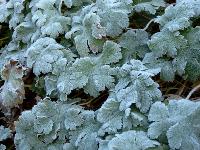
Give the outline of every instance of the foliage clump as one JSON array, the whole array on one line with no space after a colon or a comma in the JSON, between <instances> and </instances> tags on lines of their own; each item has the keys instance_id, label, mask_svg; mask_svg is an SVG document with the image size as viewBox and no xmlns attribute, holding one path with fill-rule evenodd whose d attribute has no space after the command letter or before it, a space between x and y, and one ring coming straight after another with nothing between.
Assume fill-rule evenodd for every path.
<instances>
[{"instance_id":1,"label":"foliage clump","mask_svg":"<svg viewBox=\"0 0 200 150\"><path fill-rule=\"evenodd\" d=\"M3 117L9 122L0 127L0 141L4 142L11 137L17 150L122 150L151 150L177 149L186 150L200 150L200 123L198 118L200 113L200 103L189 100L190 96L185 97L183 93L184 84L178 92L179 98L164 99L167 93L163 88L162 83L174 83L178 77L191 83L200 79L200 26L198 22L200 15L200 1L194 0L179 0L175 2L159 0L39 0L11 0L0 3L0 34L4 38L0 39L0 65L1 73L0 106ZM9 31L1 34L1 28L9 27ZM7 144L1 144L0 149L6 149Z\"/></svg>"}]
</instances>

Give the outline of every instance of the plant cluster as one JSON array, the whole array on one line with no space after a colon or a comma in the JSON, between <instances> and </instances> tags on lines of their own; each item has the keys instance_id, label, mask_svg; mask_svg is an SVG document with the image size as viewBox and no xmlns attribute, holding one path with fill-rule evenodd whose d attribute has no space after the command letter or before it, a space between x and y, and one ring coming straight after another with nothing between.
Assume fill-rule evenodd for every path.
<instances>
[{"instance_id":1,"label":"plant cluster","mask_svg":"<svg viewBox=\"0 0 200 150\"><path fill-rule=\"evenodd\" d=\"M175 2L160 0L10 0L0 4L0 21L3 28L6 23L10 31L4 33L7 44L1 44L4 39L0 39L0 62L1 76L0 107L5 117L12 118L14 109L20 110L20 115L15 121L12 130L0 125L0 142L13 137L16 150L166 150L170 149L191 150L200 150L200 102L194 102L186 98L166 100L155 78L168 82L174 81L176 76L192 82L200 79L200 26L199 22L200 12L200 0L179 0ZM1 144L0 149L6 149L6 145ZM97 105L92 109L91 104ZM24 108L25 104L30 106ZM12 33L10 37L8 33Z\"/></svg>"}]
</instances>

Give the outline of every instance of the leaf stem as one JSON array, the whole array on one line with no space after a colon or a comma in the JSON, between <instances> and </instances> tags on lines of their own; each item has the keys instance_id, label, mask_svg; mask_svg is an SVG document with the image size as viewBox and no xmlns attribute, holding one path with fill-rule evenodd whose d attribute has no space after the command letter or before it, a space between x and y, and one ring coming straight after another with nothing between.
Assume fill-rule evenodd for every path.
<instances>
[{"instance_id":1,"label":"leaf stem","mask_svg":"<svg viewBox=\"0 0 200 150\"><path fill-rule=\"evenodd\" d=\"M148 25L144 26L146 27L141 30L146 31L151 23L156 20L154 19L156 18L152 19L146 24Z\"/></svg>"},{"instance_id":2,"label":"leaf stem","mask_svg":"<svg viewBox=\"0 0 200 150\"><path fill-rule=\"evenodd\" d=\"M189 93L186 98L187 99L189 99L192 95L193 93L197 91L200 87L200 84L199 84L193 88Z\"/></svg>"}]
</instances>

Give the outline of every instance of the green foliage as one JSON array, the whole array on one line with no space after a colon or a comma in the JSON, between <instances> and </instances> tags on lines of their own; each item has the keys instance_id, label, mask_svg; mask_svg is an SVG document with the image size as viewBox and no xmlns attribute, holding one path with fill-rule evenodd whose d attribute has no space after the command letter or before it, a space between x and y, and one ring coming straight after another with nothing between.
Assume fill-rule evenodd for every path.
<instances>
[{"instance_id":1,"label":"green foliage","mask_svg":"<svg viewBox=\"0 0 200 150\"><path fill-rule=\"evenodd\" d=\"M195 103L188 100L181 100L179 101L175 100L171 100L167 106L161 102L157 102L152 106L148 116L149 120L154 122L149 126L148 133L149 137L153 139L157 139L160 137L159 136L163 135L167 136L170 148L175 149L184 149L182 150L191 149L199 149L200 147L199 140L199 120L197 116L198 116L200 109L200 103Z\"/></svg>"},{"instance_id":2,"label":"green foliage","mask_svg":"<svg viewBox=\"0 0 200 150\"><path fill-rule=\"evenodd\" d=\"M175 74L184 75L187 79L195 81L199 78L199 48L198 49L199 42L198 37L199 31L199 26L195 27L196 28L191 27L193 19L200 15L200 10L198 6L200 6L199 1L191 0L193 1L183 0L178 2L175 6L171 5L166 8L165 12L162 16L158 16L154 21L160 24L160 32L154 34L149 42L149 47L153 54L147 54L145 58L144 57L144 62L148 64L151 68L156 66L162 68L161 72L161 76L163 80L172 81L174 78Z\"/></svg>"},{"instance_id":3,"label":"green foliage","mask_svg":"<svg viewBox=\"0 0 200 150\"><path fill-rule=\"evenodd\" d=\"M187 100L171 100L165 105L162 101L164 97L158 83L153 80L159 76L166 81L174 81L175 74L195 82L200 76L200 26L195 21L199 19L200 13L200 0L179 0L174 4L169 4L163 0L55 0L10 0L0 5L0 22L8 24L12 33L11 40L5 47L1 48L0 63L2 86L0 90L0 110L6 109L12 112L13 108L18 107L22 112L18 119L14 118L16 134L14 136L14 143L17 150L137 150L162 150L166 149L195 150L200 149L199 126L200 103ZM0 126L0 142L11 136L10 130ZM24 105L34 99L35 104L28 110L23 109ZM98 99L97 105L93 110L90 106L92 99ZM137 20L144 20L145 26L139 29ZM34 95L28 95L26 91L31 91ZM0 149L7 149L1 143Z\"/></svg>"},{"instance_id":4,"label":"green foliage","mask_svg":"<svg viewBox=\"0 0 200 150\"><path fill-rule=\"evenodd\" d=\"M97 142L95 139L99 126L99 125L95 120L95 116L93 111L89 111L85 110L80 107L65 103L59 102L53 102L48 99L45 99L38 103L31 111L27 111L23 112L19 119L19 120L16 124L16 128L15 143L17 149L24 149L28 150L33 149L62 149L62 147L68 147L70 146L81 150L85 150L89 147L91 150L97 148Z\"/></svg>"},{"instance_id":5,"label":"green foliage","mask_svg":"<svg viewBox=\"0 0 200 150\"><path fill-rule=\"evenodd\" d=\"M160 144L159 143L155 141L151 140L147 137L146 133L142 131L135 131L129 130L131 131L124 132L121 134L116 134L116 138L115 136L111 141L109 141L108 145L108 149L111 150L121 150L125 149L130 150L136 150L140 149L144 150L150 148L155 147Z\"/></svg>"},{"instance_id":6,"label":"green foliage","mask_svg":"<svg viewBox=\"0 0 200 150\"><path fill-rule=\"evenodd\" d=\"M119 40L119 45L120 43L121 47L125 49L123 52L124 54L124 59L126 59L125 62L127 62L129 57L133 56L133 58L138 58L135 56L139 56L140 58L144 57L144 56L148 51L149 53L149 47L148 49L147 43L149 39L148 34L146 31L142 30L136 30L130 29L132 30L129 30L121 36Z\"/></svg>"},{"instance_id":7,"label":"green foliage","mask_svg":"<svg viewBox=\"0 0 200 150\"><path fill-rule=\"evenodd\" d=\"M67 54L67 50L61 45L57 43L54 39L47 37L43 38L41 38L39 39L31 45L32 46L28 48L26 52L27 62L27 67L32 68L35 75L40 75L41 73L45 74L51 72L57 72L54 70L56 70L61 67L58 65L63 65L58 63L59 62L64 61L67 63L68 61L66 57L64 59L64 55ZM70 54L69 55L70 57Z\"/></svg>"},{"instance_id":8,"label":"green foliage","mask_svg":"<svg viewBox=\"0 0 200 150\"><path fill-rule=\"evenodd\" d=\"M138 4L134 6L134 10L137 12L139 12L143 11L147 12L151 14L156 14L157 9L159 9L161 7L165 7L165 1L163 0L152 0L150 1L145 2L141 3L138 3Z\"/></svg>"},{"instance_id":9,"label":"green foliage","mask_svg":"<svg viewBox=\"0 0 200 150\"><path fill-rule=\"evenodd\" d=\"M4 128L4 126L0 126L0 141L2 141L10 137L11 135L11 130L8 128Z\"/></svg>"},{"instance_id":10,"label":"green foliage","mask_svg":"<svg viewBox=\"0 0 200 150\"><path fill-rule=\"evenodd\" d=\"M3 140L7 140L6 139L11 137L11 130L8 128L3 127L5 126L0 126L0 142L5 141ZM2 150L6 150L6 146L2 144L0 144L0 149Z\"/></svg>"}]
</instances>

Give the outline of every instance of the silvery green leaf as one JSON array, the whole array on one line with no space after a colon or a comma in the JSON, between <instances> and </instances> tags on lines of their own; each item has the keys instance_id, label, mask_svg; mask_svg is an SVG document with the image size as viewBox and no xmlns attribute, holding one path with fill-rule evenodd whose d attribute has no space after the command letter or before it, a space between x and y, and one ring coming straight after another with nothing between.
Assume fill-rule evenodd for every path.
<instances>
[{"instance_id":1,"label":"silvery green leaf","mask_svg":"<svg viewBox=\"0 0 200 150\"><path fill-rule=\"evenodd\" d=\"M111 150L125 150L123 149L130 150L140 150L138 149L144 150L149 148L153 148L158 146L159 144L160 146L159 142L152 140L151 140L148 138L146 133L142 131L138 131L130 130L131 131L124 132L121 134L116 134L114 138L109 141L108 145L108 149Z\"/></svg>"},{"instance_id":2,"label":"silvery green leaf","mask_svg":"<svg viewBox=\"0 0 200 150\"><path fill-rule=\"evenodd\" d=\"M119 45L124 48L126 49L122 51L124 52L124 53L129 55L126 57L130 57L130 55L138 55L139 57L143 57L145 53L147 53L149 50L147 46L147 43L149 39L148 38L148 33L146 31L140 30L135 30L131 29L133 30L129 30L125 33L123 34L122 35L119 40Z\"/></svg>"},{"instance_id":3,"label":"silvery green leaf","mask_svg":"<svg viewBox=\"0 0 200 150\"><path fill-rule=\"evenodd\" d=\"M162 135L160 134L167 136L168 141L171 149L182 149L184 150L188 148L191 149L199 149L200 145L198 141L199 141L199 139L198 135L200 130L199 129L199 120L197 119L196 118L199 113L200 109L200 103L182 99L183 100L171 100L168 105L166 105L160 102L155 102L157 103L153 104L149 113L149 121L153 121L153 122L149 127L148 131L148 135L153 139L157 139Z\"/></svg>"},{"instance_id":4,"label":"silvery green leaf","mask_svg":"<svg viewBox=\"0 0 200 150\"><path fill-rule=\"evenodd\" d=\"M54 67L58 67L58 65L57 63L63 59L65 55L65 51L67 51L63 46L57 43L54 39L47 37L43 38L41 38L39 39L31 45L32 46L28 48L26 52L27 60L27 66L31 68L32 67L33 67L33 71L37 76L41 74L41 73L45 74L54 70Z\"/></svg>"},{"instance_id":5,"label":"silvery green leaf","mask_svg":"<svg viewBox=\"0 0 200 150\"><path fill-rule=\"evenodd\" d=\"M147 12L151 14L155 14L158 8L159 9L161 7L165 7L165 1L163 0L150 0L152 1L139 3L138 4L134 6L134 10L137 12L139 12L143 11Z\"/></svg>"},{"instance_id":6,"label":"silvery green leaf","mask_svg":"<svg viewBox=\"0 0 200 150\"><path fill-rule=\"evenodd\" d=\"M9 128L5 128L5 127L1 125L0 128L0 141L1 141L5 140L11 136L11 130Z\"/></svg>"}]
</instances>

